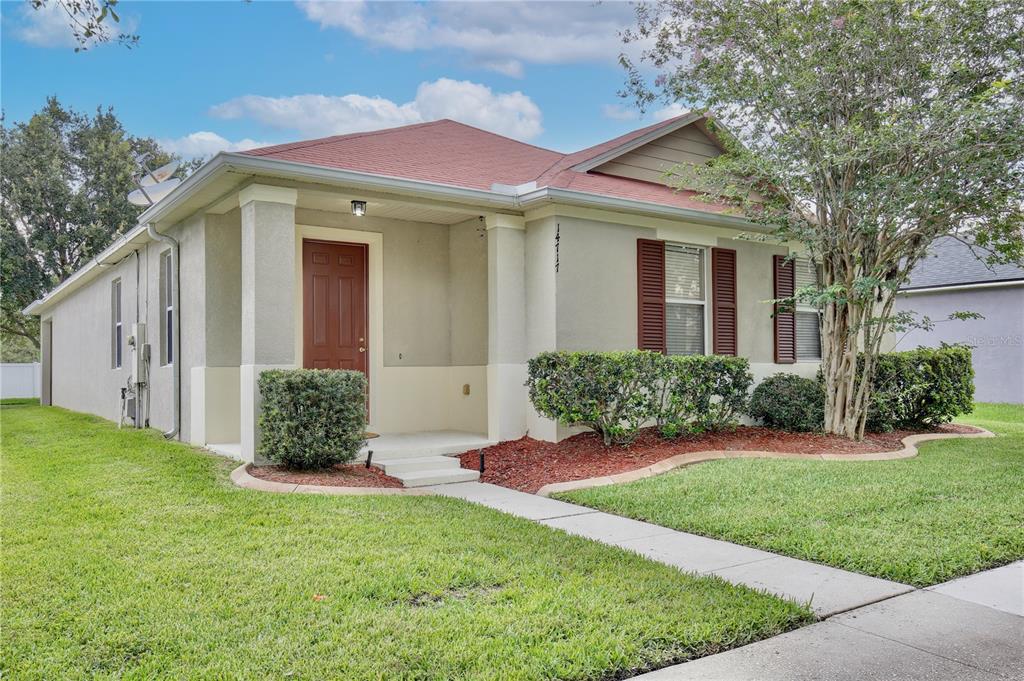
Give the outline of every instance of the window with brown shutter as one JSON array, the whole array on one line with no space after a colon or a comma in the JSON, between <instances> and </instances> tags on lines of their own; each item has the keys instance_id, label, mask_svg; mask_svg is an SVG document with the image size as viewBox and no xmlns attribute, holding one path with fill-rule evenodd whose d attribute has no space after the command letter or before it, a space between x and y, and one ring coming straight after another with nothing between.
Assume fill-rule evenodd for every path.
<instances>
[{"instance_id":1,"label":"window with brown shutter","mask_svg":"<svg viewBox=\"0 0 1024 681\"><path fill-rule=\"evenodd\" d=\"M776 303L774 313L775 363L796 363L796 314L791 308L786 311L780 311L780 305ZM773 257L774 271L774 298L778 299L791 297L795 290L795 277L793 261L786 261L786 256L777 255Z\"/></svg>"},{"instance_id":2,"label":"window with brown shutter","mask_svg":"<svg viewBox=\"0 0 1024 681\"><path fill-rule=\"evenodd\" d=\"M638 306L638 348L665 353L666 349L665 269L665 243L659 240L637 239Z\"/></svg>"},{"instance_id":3,"label":"window with brown shutter","mask_svg":"<svg viewBox=\"0 0 1024 681\"><path fill-rule=\"evenodd\" d=\"M712 268L712 305L713 353L734 356L738 354L737 335L736 253L734 249L712 248L711 256Z\"/></svg>"}]
</instances>

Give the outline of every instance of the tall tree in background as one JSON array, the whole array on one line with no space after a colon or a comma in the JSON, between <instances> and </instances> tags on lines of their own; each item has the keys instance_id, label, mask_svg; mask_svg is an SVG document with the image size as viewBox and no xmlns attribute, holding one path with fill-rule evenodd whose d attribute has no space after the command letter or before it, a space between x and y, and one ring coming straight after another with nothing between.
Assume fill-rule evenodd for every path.
<instances>
[{"instance_id":1,"label":"tall tree in background","mask_svg":"<svg viewBox=\"0 0 1024 681\"><path fill-rule=\"evenodd\" d=\"M783 240L801 241L823 268L823 289L801 289L795 297L822 307L822 369L826 390L825 431L859 439L863 436L873 376L882 338L891 327L906 322L892 312L896 291L936 237L953 234L984 248L992 259L1021 261L1024 194L1024 0L664 0L638 6L636 27L624 34L627 41L652 41L639 63L622 58L629 72L628 90L644 107L660 99L709 110L735 136L725 135L729 152L703 167L678 172L677 182L706 189L709 195L730 203ZM645 64L660 72L650 84L639 67Z\"/></svg>"},{"instance_id":2,"label":"tall tree in background","mask_svg":"<svg viewBox=\"0 0 1024 681\"><path fill-rule=\"evenodd\" d=\"M0 331L5 336L21 336L39 348L38 321L22 314L21 310L94 257L116 237L134 226L141 209L129 203L125 197L134 188L133 177L137 170L135 155L146 152L154 154L153 163L158 165L172 160L152 139L133 137L125 131L111 109L97 111L92 118L65 108L53 97L27 122L9 126L0 123L0 304Z\"/></svg>"}]
</instances>

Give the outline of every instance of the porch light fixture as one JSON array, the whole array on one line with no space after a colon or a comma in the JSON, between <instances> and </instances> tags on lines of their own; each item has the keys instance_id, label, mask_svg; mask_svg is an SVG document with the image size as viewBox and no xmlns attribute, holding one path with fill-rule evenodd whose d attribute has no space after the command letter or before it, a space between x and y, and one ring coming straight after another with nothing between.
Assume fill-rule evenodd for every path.
<instances>
[{"instance_id":1,"label":"porch light fixture","mask_svg":"<svg viewBox=\"0 0 1024 681\"><path fill-rule=\"evenodd\" d=\"M354 216L361 217L365 215L367 205L365 201L353 200L351 203L351 211Z\"/></svg>"}]
</instances>

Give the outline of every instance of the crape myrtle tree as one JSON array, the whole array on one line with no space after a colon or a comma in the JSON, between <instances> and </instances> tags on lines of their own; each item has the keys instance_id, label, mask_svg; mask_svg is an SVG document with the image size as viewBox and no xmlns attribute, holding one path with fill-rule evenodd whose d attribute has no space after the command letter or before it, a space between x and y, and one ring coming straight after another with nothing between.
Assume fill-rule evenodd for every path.
<instances>
[{"instance_id":1,"label":"crape myrtle tree","mask_svg":"<svg viewBox=\"0 0 1024 681\"><path fill-rule=\"evenodd\" d=\"M135 137L126 132L112 110L99 110L91 117L63 107L56 98L50 98L42 109L25 122L9 125L0 120L0 332L3 338L21 337L39 349L38 320L21 314L22 309L96 256L117 236L134 227L142 209L127 202L127 194L135 187L133 177L137 172L136 154L152 153L152 167L172 160L152 139ZM178 174L196 166L194 161Z\"/></svg>"},{"instance_id":2,"label":"crape myrtle tree","mask_svg":"<svg viewBox=\"0 0 1024 681\"><path fill-rule=\"evenodd\" d=\"M780 240L801 242L821 267L822 286L800 289L782 305L805 301L822 309L822 372L826 388L825 430L851 438L862 439L874 370L884 334L914 322L892 310L896 291L936 237L951 235L970 242L980 256L992 261L1021 261L1024 160L1024 0L666 0L637 7L637 23L623 38L645 46L640 58L621 57L628 74L626 91L644 108L659 101L678 102L708 112L727 152L704 166L674 171L676 183L704 190L711 199L726 202Z\"/></svg>"}]
</instances>

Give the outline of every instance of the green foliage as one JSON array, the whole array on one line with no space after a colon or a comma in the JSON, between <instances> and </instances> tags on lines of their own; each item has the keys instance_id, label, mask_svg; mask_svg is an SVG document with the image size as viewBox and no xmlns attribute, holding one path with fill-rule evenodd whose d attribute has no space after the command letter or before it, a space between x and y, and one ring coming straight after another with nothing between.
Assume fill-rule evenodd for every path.
<instances>
[{"instance_id":1,"label":"green foliage","mask_svg":"<svg viewBox=\"0 0 1024 681\"><path fill-rule=\"evenodd\" d=\"M530 398L538 413L565 425L589 427L601 435L606 445L630 443L645 423L656 422L665 436L674 437L686 432L702 432L731 426L745 405L747 392L752 381L747 359L719 356L664 356L659 353L639 350L626 352L545 352L530 360L528 385Z\"/></svg>"},{"instance_id":2,"label":"green foliage","mask_svg":"<svg viewBox=\"0 0 1024 681\"><path fill-rule=\"evenodd\" d=\"M813 621L807 607L715 578L685 573L646 558L462 500L438 496L276 494L235 488L227 477L237 463L165 438L153 430L123 429L99 418L50 407L3 405L0 514L3 643L0 647L2 677L21 680L146 679L475 680L616 679L749 643Z\"/></svg>"},{"instance_id":3,"label":"green foliage","mask_svg":"<svg viewBox=\"0 0 1024 681\"><path fill-rule=\"evenodd\" d=\"M117 31L115 24L119 24L120 16L116 10L119 0L29 0L33 9L38 10L50 4L60 5L62 16L66 17L68 29L77 44L74 48L75 52L85 51L94 45L113 41L130 48L135 47L139 41L139 35Z\"/></svg>"},{"instance_id":4,"label":"green foliage","mask_svg":"<svg viewBox=\"0 0 1024 681\"><path fill-rule=\"evenodd\" d=\"M665 356L660 363L664 394L658 419L662 434L669 438L686 433L699 433L733 427L738 416L745 411L750 387L753 381L748 360L744 358L717 355L705 356Z\"/></svg>"},{"instance_id":5,"label":"green foliage","mask_svg":"<svg viewBox=\"0 0 1024 681\"><path fill-rule=\"evenodd\" d=\"M1024 405L977 404L974 413L964 421L990 430L1000 436L992 439L951 439L921 444L918 456L898 461L867 461L844 463L769 459L721 460L683 468L633 483L580 490L557 496L611 513L890 580L925 587L1024 558Z\"/></svg>"},{"instance_id":6,"label":"green foliage","mask_svg":"<svg viewBox=\"0 0 1024 681\"><path fill-rule=\"evenodd\" d=\"M0 330L25 337L38 347L38 322L21 314L21 310L93 258L117 236L134 227L141 208L128 203L126 196L134 188L135 154L152 153L151 163L158 165L170 161L172 156L160 150L155 140L129 135L111 109L99 110L90 117L62 106L56 98L50 98L42 109L24 123L0 126ZM186 164L180 175L193 166Z\"/></svg>"},{"instance_id":7,"label":"green foliage","mask_svg":"<svg viewBox=\"0 0 1024 681\"><path fill-rule=\"evenodd\" d=\"M634 439L639 428L658 414L658 391L659 367L663 356L658 353L640 350L624 352L544 352L528 362L528 386L530 399L538 413L565 425L588 427L600 434L605 444L627 444Z\"/></svg>"},{"instance_id":8,"label":"green foliage","mask_svg":"<svg viewBox=\"0 0 1024 681\"><path fill-rule=\"evenodd\" d=\"M795 374L779 373L763 380L754 390L750 400L749 415L768 427L797 432L821 431L823 425L825 396L821 383L816 380L801 377Z\"/></svg>"},{"instance_id":9,"label":"green foliage","mask_svg":"<svg viewBox=\"0 0 1024 681\"><path fill-rule=\"evenodd\" d=\"M40 361L40 353L38 348L28 339L22 336L0 332L0 361L14 363L28 363Z\"/></svg>"},{"instance_id":10,"label":"green foliage","mask_svg":"<svg viewBox=\"0 0 1024 681\"><path fill-rule=\"evenodd\" d=\"M914 428L945 423L972 410L974 393L972 355L970 347L945 345L939 349L921 348L909 351L879 354L868 415L867 428L873 431L888 431L905 428Z\"/></svg>"},{"instance_id":11,"label":"green foliage","mask_svg":"<svg viewBox=\"0 0 1024 681\"><path fill-rule=\"evenodd\" d=\"M261 431L260 454L270 460L292 468L305 469L323 468L354 460L365 440L366 414L366 377L358 371L295 369L291 370L269 370L259 374L258 385L263 404L259 422Z\"/></svg>"},{"instance_id":12,"label":"green foliage","mask_svg":"<svg viewBox=\"0 0 1024 681\"><path fill-rule=\"evenodd\" d=\"M823 370L827 389L826 430L857 437L866 417L873 366L890 321L895 293L937 237L952 235L971 241L989 260L1019 262L1024 258L1024 165L1024 40L1024 9L1020 0L799 0L751 3L747 0L662 0L637 4L637 24L624 38L646 44L639 64L623 56L628 72L627 90L643 108L659 101L685 104L712 117L708 126L721 140L727 152L703 165L680 164L667 179L676 186L703 191L710 201L729 204L780 241L799 241L822 267L822 289L801 293L806 303L823 305ZM859 377L854 369L861 351L869 357L865 370Z\"/></svg>"}]
</instances>

